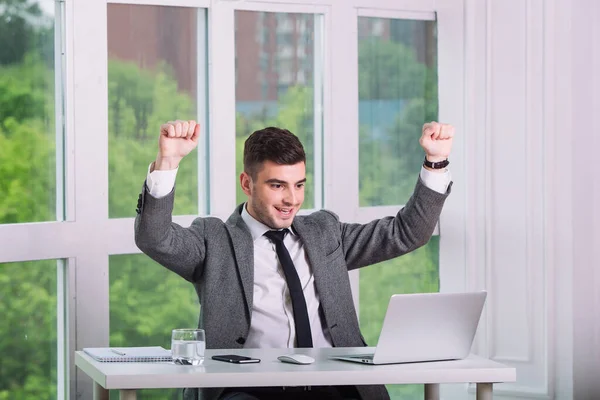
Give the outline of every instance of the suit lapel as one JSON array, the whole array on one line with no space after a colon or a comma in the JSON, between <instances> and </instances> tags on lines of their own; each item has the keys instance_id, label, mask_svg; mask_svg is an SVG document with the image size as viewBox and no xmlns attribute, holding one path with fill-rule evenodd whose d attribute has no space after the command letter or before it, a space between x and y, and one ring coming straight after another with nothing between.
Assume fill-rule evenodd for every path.
<instances>
[{"instance_id":1,"label":"suit lapel","mask_svg":"<svg viewBox=\"0 0 600 400\"><path fill-rule=\"evenodd\" d=\"M322 242L322 234L317 225L308 219L300 217L296 217L293 223L293 227L304 243L304 248L314 275L316 288L320 298L323 302L323 296L327 296L330 290L327 289L330 285L331 274L328 274L327 268L324 267L325 252Z\"/></svg>"},{"instance_id":2,"label":"suit lapel","mask_svg":"<svg viewBox=\"0 0 600 400\"><path fill-rule=\"evenodd\" d=\"M330 299L328 297L333 288L337 287L334 277L327 269L325 264L325 250L322 244L322 232L314 222L302 217L296 217L292 226L303 242L305 251L314 275L316 287L321 303L328 303ZM254 245L250 231L241 217L241 205L234 212L227 221L226 227L231 237L238 271L242 284L249 315L251 315L253 303L254 271Z\"/></svg>"},{"instance_id":3,"label":"suit lapel","mask_svg":"<svg viewBox=\"0 0 600 400\"><path fill-rule=\"evenodd\" d=\"M254 269L254 246L251 234L248 228L241 217L241 205L234 212L227 221L226 227L230 234L233 245L238 271L241 281L249 315L251 315L253 303Z\"/></svg>"},{"instance_id":4,"label":"suit lapel","mask_svg":"<svg viewBox=\"0 0 600 400\"><path fill-rule=\"evenodd\" d=\"M350 287L347 280L340 275L340 266L328 265L327 249L324 243L328 240L336 240L333 238L325 236L323 231L315 222L308 218L296 217L293 224L294 229L303 241L304 249L313 273L315 286L325 320L324 322L328 329L335 347L337 343L359 343L347 340L347 333L340 335L340 329L335 329L341 318L347 318L354 311Z\"/></svg>"}]
</instances>

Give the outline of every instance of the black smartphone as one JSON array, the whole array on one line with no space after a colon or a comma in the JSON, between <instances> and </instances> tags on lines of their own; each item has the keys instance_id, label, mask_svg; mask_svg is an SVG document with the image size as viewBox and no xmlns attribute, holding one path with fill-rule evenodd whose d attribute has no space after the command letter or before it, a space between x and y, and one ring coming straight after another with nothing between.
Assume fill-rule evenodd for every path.
<instances>
[{"instance_id":1,"label":"black smartphone","mask_svg":"<svg viewBox=\"0 0 600 400\"><path fill-rule=\"evenodd\" d=\"M212 359L226 362L242 364L251 363L259 363L261 359L231 354L227 354L225 355L216 355L212 356Z\"/></svg>"}]
</instances>

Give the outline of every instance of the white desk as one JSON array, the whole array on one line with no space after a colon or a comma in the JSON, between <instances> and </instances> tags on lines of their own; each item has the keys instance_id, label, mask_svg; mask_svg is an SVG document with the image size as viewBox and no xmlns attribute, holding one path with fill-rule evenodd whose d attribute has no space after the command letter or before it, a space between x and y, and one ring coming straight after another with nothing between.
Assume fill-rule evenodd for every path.
<instances>
[{"instance_id":1,"label":"white desk","mask_svg":"<svg viewBox=\"0 0 600 400\"><path fill-rule=\"evenodd\" d=\"M439 400L439 383L477 383L477 400L492 400L492 383L516 381L516 369L474 355L463 360L419 363L382 365L374 366L328 359L330 355L347 354L359 354L375 350L371 348L353 348L301 349L267 349L207 350L204 364L200 366L183 366L170 363L102 363L94 360L81 351L76 351L75 364L94 380L94 400L108 400L108 389L118 389L122 400L136 400L136 389L182 388L189 387L225 387L280 386L357 385L378 384L425 384L425 400ZM262 362L255 364L233 364L212 360L213 354L239 354L260 358ZM277 356L294 351L310 355L317 360L309 365L284 364L277 360Z\"/></svg>"}]
</instances>

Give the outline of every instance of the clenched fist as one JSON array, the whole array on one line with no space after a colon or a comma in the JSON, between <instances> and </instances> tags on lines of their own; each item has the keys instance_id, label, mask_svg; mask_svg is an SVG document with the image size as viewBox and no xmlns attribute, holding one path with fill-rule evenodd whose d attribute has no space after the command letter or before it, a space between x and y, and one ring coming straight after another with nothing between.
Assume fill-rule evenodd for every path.
<instances>
[{"instance_id":1,"label":"clenched fist","mask_svg":"<svg viewBox=\"0 0 600 400\"><path fill-rule=\"evenodd\" d=\"M177 168L181 159L191 152L197 146L200 133L200 125L193 120L187 121L178 120L176 121L169 121L161 126L159 138L159 151L153 169L158 170L167 170Z\"/></svg>"},{"instance_id":2,"label":"clenched fist","mask_svg":"<svg viewBox=\"0 0 600 400\"><path fill-rule=\"evenodd\" d=\"M447 159L451 151L455 130L453 126L448 124L444 124L433 121L432 122L423 124L422 135L419 142L421 146L425 151L427 160L433 162L438 162Z\"/></svg>"}]
</instances>

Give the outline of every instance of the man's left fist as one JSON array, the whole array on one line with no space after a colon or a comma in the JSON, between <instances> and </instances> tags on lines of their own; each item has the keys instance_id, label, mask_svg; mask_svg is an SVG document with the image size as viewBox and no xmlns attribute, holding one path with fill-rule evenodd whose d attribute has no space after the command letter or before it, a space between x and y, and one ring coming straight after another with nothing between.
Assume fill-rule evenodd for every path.
<instances>
[{"instance_id":1,"label":"man's left fist","mask_svg":"<svg viewBox=\"0 0 600 400\"><path fill-rule=\"evenodd\" d=\"M433 121L432 122L423 124L422 135L419 141L426 154L427 160L431 162L439 162L447 159L451 151L455 130L452 125L440 123Z\"/></svg>"}]
</instances>

